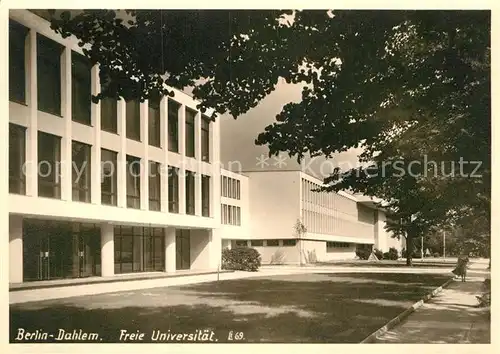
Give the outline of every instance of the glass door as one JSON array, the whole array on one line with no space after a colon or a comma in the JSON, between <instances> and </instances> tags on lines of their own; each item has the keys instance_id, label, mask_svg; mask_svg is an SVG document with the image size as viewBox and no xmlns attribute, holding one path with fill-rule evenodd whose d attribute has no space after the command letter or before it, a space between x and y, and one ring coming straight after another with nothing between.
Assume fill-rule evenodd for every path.
<instances>
[{"instance_id":1,"label":"glass door","mask_svg":"<svg viewBox=\"0 0 500 354\"><path fill-rule=\"evenodd\" d=\"M177 229L176 232L176 269L179 270L190 269L191 262L190 261L190 230L185 230Z\"/></svg>"}]
</instances>

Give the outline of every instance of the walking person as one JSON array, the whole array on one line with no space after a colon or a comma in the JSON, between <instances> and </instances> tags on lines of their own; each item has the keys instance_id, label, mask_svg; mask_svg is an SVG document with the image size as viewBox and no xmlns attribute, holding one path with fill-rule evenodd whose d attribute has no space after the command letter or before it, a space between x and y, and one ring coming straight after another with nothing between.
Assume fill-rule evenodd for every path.
<instances>
[{"instance_id":1,"label":"walking person","mask_svg":"<svg viewBox=\"0 0 500 354\"><path fill-rule=\"evenodd\" d=\"M466 280L467 266L469 262L469 259L468 254L463 254L458 257L457 264L455 268L452 272L457 276L461 277L462 282L465 282Z\"/></svg>"}]
</instances>

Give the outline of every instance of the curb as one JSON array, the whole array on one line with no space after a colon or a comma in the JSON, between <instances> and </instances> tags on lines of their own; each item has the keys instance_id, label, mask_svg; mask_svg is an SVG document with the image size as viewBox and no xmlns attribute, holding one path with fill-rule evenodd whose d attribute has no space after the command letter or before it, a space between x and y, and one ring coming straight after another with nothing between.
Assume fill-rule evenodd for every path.
<instances>
[{"instance_id":1,"label":"curb","mask_svg":"<svg viewBox=\"0 0 500 354\"><path fill-rule=\"evenodd\" d=\"M375 343L377 337L387 332L392 329L400 323L412 313L419 308L426 302L438 294L454 280L454 278L450 278L450 279L427 295L423 296L421 300L417 302L400 314L391 320L385 325L376 331L371 334L359 343Z\"/></svg>"}]
</instances>

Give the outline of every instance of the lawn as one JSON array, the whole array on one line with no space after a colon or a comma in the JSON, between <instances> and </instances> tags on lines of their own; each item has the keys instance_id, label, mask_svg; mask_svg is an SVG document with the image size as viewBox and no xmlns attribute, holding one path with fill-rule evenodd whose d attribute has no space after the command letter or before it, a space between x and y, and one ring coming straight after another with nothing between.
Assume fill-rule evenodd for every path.
<instances>
[{"instance_id":1,"label":"lawn","mask_svg":"<svg viewBox=\"0 0 500 354\"><path fill-rule=\"evenodd\" d=\"M79 297L15 305L10 306L10 340L15 343L19 328L32 332L36 331L53 333L56 338L60 327L69 333L73 330L98 333L100 342L120 342L121 330L136 334L144 333L141 342L152 342L152 336L160 331L165 335L161 342L186 342L200 338L196 331L207 330L205 340L210 332L211 341L229 342L228 336L244 342L263 342L286 343L295 342L318 343L358 343L416 301L449 279L446 275L430 274L333 273L329 274L300 274L222 281L187 286L159 288ZM187 333L182 337L166 338L168 334ZM50 337L42 342L55 341Z\"/></svg>"}]
</instances>

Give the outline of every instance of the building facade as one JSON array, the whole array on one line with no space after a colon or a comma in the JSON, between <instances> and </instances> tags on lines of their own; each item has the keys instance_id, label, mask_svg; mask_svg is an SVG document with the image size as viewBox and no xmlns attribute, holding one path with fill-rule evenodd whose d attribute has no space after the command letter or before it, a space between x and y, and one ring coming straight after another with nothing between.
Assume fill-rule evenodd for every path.
<instances>
[{"instance_id":1,"label":"building facade","mask_svg":"<svg viewBox=\"0 0 500 354\"><path fill-rule=\"evenodd\" d=\"M377 248L383 251L388 251L389 247L394 247L400 251L401 245L400 241L391 237L385 229L386 219L384 211L377 209L374 203L360 197L343 192L329 193L315 191L323 185L322 181L300 171L286 171L266 170L258 172L254 171L244 173L248 178L250 189L249 212L251 220L248 231L249 239L232 239L231 246L247 246L256 248L260 253L264 264L328 262L334 260L353 260L356 256L356 248L361 247Z\"/></svg>"},{"instance_id":2,"label":"building facade","mask_svg":"<svg viewBox=\"0 0 500 354\"><path fill-rule=\"evenodd\" d=\"M97 66L90 67L74 37L62 38L50 29L48 21L27 10L12 10L10 14L9 37L9 246L11 283L92 276L111 276L119 274L151 271L174 272L180 269L216 269L220 262L221 191L219 157L220 148L219 125L197 110L197 102L180 91L175 91L175 97L143 102L106 99L98 104L91 103L91 95L98 93L100 86Z\"/></svg>"}]
</instances>

